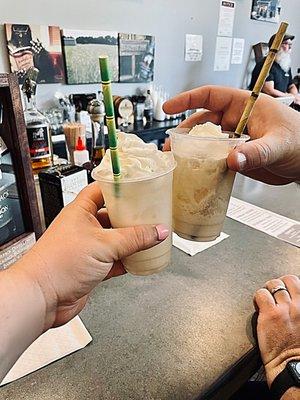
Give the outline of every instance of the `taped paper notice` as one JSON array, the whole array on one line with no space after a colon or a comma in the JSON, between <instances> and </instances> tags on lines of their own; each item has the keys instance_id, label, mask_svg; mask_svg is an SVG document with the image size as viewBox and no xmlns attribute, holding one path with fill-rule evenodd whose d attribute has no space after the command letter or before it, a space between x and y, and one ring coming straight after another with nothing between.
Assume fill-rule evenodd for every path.
<instances>
[{"instance_id":1,"label":"taped paper notice","mask_svg":"<svg viewBox=\"0 0 300 400\"><path fill-rule=\"evenodd\" d=\"M228 217L267 234L289 243L300 248L300 222L296 221L262 208L253 205L238 199L231 197L227 213Z\"/></svg>"},{"instance_id":2,"label":"taped paper notice","mask_svg":"<svg viewBox=\"0 0 300 400\"><path fill-rule=\"evenodd\" d=\"M235 13L235 2L233 1L227 1L221 0L220 5L219 21L218 26L218 36L232 36L233 30L234 21Z\"/></svg>"}]
</instances>

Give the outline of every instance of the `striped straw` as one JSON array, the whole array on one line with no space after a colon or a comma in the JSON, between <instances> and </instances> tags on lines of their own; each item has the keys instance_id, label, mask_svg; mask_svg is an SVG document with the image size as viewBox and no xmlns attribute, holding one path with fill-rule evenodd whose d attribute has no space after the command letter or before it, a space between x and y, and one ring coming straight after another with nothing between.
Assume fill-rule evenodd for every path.
<instances>
[{"instance_id":1,"label":"striped straw","mask_svg":"<svg viewBox=\"0 0 300 400\"><path fill-rule=\"evenodd\" d=\"M276 54L280 48L282 42L288 26L288 23L282 22L274 39L270 50L267 56L262 69L259 75L252 92L247 102L244 110L235 132L236 136L240 137L243 133L248 121L255 103L259 95L272 66L276 56Z\"/></svg>"},{"instance_id":2,"label":"striped straw","mask_svg":"<svg viewBox=\"0 0 300 400\"><path fill-rule=\"evenodd\" d=\"M110 71L109 70L108 56L104 55L99 57L99 61L101 74L103 93L105 109L106 113L106 119L108 130L109 145L111 156L111 160L114 178L117 182L121 175L121 170L118 152L117 143L117 139L115 121L114 111L113 100L111 89Z\"/></svg>"}]
</instances>

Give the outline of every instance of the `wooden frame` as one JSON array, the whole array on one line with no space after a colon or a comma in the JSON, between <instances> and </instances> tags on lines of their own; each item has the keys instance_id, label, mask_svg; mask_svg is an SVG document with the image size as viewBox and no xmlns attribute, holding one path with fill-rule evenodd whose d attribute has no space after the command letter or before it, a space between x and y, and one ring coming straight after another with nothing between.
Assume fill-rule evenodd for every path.
<instances>
[{"instance_id":1,"label":"wooden frame","mask_svg":"<svg viewBox=\"0 0 300 400\"><path fill-rule=\"evenodd\" d=\"M19 195L20 203L25 230L25 233L5 243L0 246L0 252L14 246L20 240L24 240L25 235L32 235L32 231L38 239L42 233L42 230L32 169L26 130L22 105L17 77L13 74L0 74L0 102L3 107L3 119L0 132L5 143L10 152L13 164L17 187Z\"/></svg>"}]
</instances>

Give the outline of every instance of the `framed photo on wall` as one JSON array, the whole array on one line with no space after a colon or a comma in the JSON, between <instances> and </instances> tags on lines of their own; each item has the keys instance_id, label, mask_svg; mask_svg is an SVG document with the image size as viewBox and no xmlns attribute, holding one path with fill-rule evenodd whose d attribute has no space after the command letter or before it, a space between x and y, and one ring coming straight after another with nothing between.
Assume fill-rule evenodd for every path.
<instances>
[{"instance_id":1,"label":"framed photo on wall","mask_svg":"<svg viewBox=\"0 0 300 400\"><path fill-rule=\"evenodd\" d=\"M113 83L114 82L118 82L119 72L118 47L118 32L99 31L79 30L62 29L62 37L67 83L70 84L76 84L99 83L101 82L99 63L99 57L101 54L105 54L109 57Z\"/></svg>"},{"instance_id":2,"label":"framed photo on wall","mask_svg":"<svg viewBox=\"0 0 300 400\"><path fill-rule=\"evenodd\" d=\"M34 66L39 70L38 83L62 83L64 80L64 75L62 53L60 32L60 28L56 26L46 26L18 24L5 24L5 30L9 59L11 68L11 72L15 73L19 79L19 84L23 83L25 75L29 68Z\"/></svg>"},{"instance_id":3,"label":"framed photo on wall","mask_svg":"<svg viewBox=\"0 0 300 400\"><path fill-rule=\"evenodd\" d=\"M154 73L155 40L154 36L120 33L119 36L119 52L120 74L120 82L148 82L153 81Z\"/></svg>"},{"instance_id":4,"label":"framed photo on wall","mask_svg":"<svg viewBox=\"0 0 300 400\"><path fill-rule=\"evenodd\" d=\"M0 74L0 269L6 268L34 244L36 238L41 235L42 231L34 182L30 158L27 136L17 77L13 74Z\"/></svg>"},{"instance_id":5,"label":"framed photo on wall","mask_svg":"<svg viewBox=\"0 0 300 400\"><path fill-rule=\"evenodd\" d=\"M275 23L279 23L280 21L281 5L281 0L253 0L252 3L251 15L251 19L268 22Z\"/></svg>"}]
</instances>

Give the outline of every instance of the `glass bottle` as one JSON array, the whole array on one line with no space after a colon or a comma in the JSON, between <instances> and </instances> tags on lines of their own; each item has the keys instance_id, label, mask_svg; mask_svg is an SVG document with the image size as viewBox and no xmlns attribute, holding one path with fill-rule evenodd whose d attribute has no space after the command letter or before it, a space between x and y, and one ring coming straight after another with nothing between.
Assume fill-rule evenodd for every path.
<instances>
[{"instance_id":1,"label":"glass bottle","mask_svg":"<svg viewBox=\"0 0 300 400\"><path fill-rule=\"evenodd\" d=\"M36 79L38 74L38 70L34 68L31 68L26 77L22 89L24 96L24 100L25 106L24 115L28 139L31 159L33 169L38 169L48 167L52 165L52 147L51 143L49 122L47 118L37 109L35 97L36 89Z\"/></svg>"},{"instance_id":2,"label":"glass bottle","mask_svg":"<svg viewBox=\"0 0 300 400\"><path fill-rule=\"evenodd\" d=\"M154 106L152 98L150 91L151 90L147 90L147 93L145 101L145 105L144 114L146 118L147 122L151 122L150 123L153 121L154 110Z\"/></svg>"}]
</instances>

